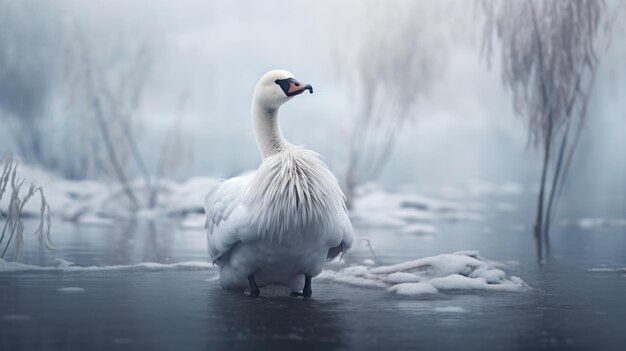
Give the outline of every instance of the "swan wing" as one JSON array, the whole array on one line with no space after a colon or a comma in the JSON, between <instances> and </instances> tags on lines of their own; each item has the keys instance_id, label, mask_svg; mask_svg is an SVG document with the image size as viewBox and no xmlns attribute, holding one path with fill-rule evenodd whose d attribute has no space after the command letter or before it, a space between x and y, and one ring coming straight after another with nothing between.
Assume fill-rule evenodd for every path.
<instances>
[{"instance_id":1,"label":"swan wing","mask_svg":"<svg viewBox=\"0 0 626 351\"><path fill-rule=\"evenodd\" d=\"M250 219L249 212L242 200L245 189L252 176L241 176L222 181L209 190L205 200L205 208L206 220L205 227L207 231L207 239L209 255L214 262L230 250L233 245L239 241L245 240L251 233Z\"/></svg>"},{"instance_id":2,"label":"swan wing","mask_svg":"<svg viewBox=\"0 0 626 351\"><path fill-rule=\"evenodd\" d=\"M329 248L327 255L327 259L331 260L340 254L343 255L348 249L352 247L354 239L354 233L352 225L347 211L341 211L336 215L335 222L336 223L335 230L337 235L341 238L341 242L336 246Z\"/></svg>"}]
</instances>

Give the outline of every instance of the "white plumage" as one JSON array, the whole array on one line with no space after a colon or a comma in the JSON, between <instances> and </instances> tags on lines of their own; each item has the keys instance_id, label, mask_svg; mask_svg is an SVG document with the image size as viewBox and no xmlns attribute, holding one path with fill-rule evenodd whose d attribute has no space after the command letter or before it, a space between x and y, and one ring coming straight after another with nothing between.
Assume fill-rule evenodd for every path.
<instances>
[{"instance_id":1,"label":"white plumage","mask_svg":"<svg viewBox=\"0 0 626 351\"><path fill-rule=\"evenodd\" d=\"M345 205L345 198L335 178L317 153L291 144L284 139L280 131L277 112L280 105L306 90L312 91L312 87L298 83L288 71L276 70L265 74L257 84L253 100L253 119L257 141L263 160L257 171L250 175L228 179L218 184L209 191L205 204L208 248L211 258L220 266L220 279L223 287L230 289L245 289L250 283L249 277L253 276L258 287L268 284L286 285L296 292L302 290L305 277L313 277L319 274L326 259L334 257L348 249L352 245L353 237L352 228Z\"/></svg>"}]
</instances>

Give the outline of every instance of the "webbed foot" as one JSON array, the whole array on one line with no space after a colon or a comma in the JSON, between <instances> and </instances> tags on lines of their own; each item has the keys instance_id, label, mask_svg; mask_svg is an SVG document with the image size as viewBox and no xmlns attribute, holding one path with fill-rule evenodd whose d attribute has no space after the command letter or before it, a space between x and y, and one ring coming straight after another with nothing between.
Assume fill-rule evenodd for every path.
<instances>
[{"instance_id":1,"label":"webbed foot","mask_svg":"<svg viewBox=\"0 0 626 351\"><path fill-rule=\"evenodd\" d=\"M305 285L302 292L301 293L297 292L293 292L289 295L292 297L297 297L301 296L305 298L310 298L312 295L311 281L311 277L309 276L305 276Z\"/></svg>"},{"instance_id":2,"label":"webbed foot","mask_svg":"<svg viewBox=\"0 0 626 351\"><path fill-rule=\"evenodd\" d=\"M253 275L252 274L247 277L248 278L249 286L250 284L249 296L255 298L259 297L260 293L260 290L257 285L255 279Z\"/></svg>"}]
</instances>

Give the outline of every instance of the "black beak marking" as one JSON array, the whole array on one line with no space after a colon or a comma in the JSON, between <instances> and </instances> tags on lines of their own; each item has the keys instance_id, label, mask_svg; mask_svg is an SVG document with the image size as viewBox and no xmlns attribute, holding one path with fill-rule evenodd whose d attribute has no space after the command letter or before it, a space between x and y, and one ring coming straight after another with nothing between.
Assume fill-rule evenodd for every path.
<instances>
[{"instance_id":1,"label":"black beak marking","mask_svg":"<svg viewBox=\"0 0 626 351\"><path fill-rule=\"evenodd\" d=\"M313 91L313 87L309 84L308 84L301 88L301 83L293 78L288 78L286 79L279 79L275 80L275 83L280 86L283 91L285 95L289 97L298 95L302 93L307 89L312 95Z\"/></svg>"}]
</instances>

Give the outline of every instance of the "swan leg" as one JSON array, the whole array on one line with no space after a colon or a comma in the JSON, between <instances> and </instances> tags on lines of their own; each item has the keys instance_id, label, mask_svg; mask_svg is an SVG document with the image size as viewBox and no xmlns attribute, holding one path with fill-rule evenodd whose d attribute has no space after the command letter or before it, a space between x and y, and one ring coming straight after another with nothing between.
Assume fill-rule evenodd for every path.
<instances>
[{"instance_id":1,"label":"swan leg","mask_svg":"<svg viewBox=\"0 0 626 351\"><path fill-rule=\"evenodd\" d=\"M305 298L309 298L312 296L312 292L311 283L312 277L310 276L306 276L305 274L305 284L302 293L294 292L291 293L291 296L294 297L302 296Z\"/></svg>"},{"instance_id":2,"label":"swan leg","mask_svg":"<svg viewBox=\"0 0 626 351\"><path fill-rule=\"evenodd\" d=\"M260 290L257 285L253 274L249 274L247 278L250 286L250 296L253 297L258 297L260 294Z\"/></svg>"}]
</instances>

